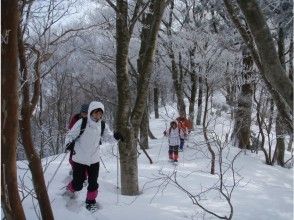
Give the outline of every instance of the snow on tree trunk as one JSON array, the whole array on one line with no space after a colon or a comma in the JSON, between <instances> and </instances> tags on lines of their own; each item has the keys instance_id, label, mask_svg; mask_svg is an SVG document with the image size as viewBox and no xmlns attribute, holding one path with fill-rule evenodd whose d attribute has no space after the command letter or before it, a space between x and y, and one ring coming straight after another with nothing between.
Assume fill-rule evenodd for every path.
<instances>
[{"instance_id":1,"label":"snow on tree trunk","mask_svg":"<svg viewBox=\"0 0 294 220\"><path fill-rule=\"evenodd\" d=\"M195 55L196 47L195 47L189 51L191 67L191 70L190 77L192 85L191 86L191 94L189 102L189 118L192 122L192 126L194 126L194 122L195 106L196 101L197 87L197 78L198 80L195 69L196 68L195 63Z\"/></svg>"},{"instance_id":2,"label":"snow on tree trunk","mask_svg":"<svg viewBox=\"0 0 294 220\"><path fill-rule=\"evenodd\" d=\"M197 113L196 121L196 125L200 125L201 124L202 108L202 104L203 88L203 81L202 76L199 76L198 78L199 82L199 86L198 99L198 104L197 102L198 106Z\"/></svg>"},{"instance_id":3,"label":"snow on tree trunk","mask_svg":"<svg viewBox=\"0 0 294 220\"><path fill-rule=\"evenodd\" d=\"M240 7L244 15L253 37L257 48L260 59L264 72L266 78L276 91L277 90L290 109L292 109L293 105L293 86L291 82L288 78L281 64L276 50L275 45L268 26L259 6L256 0L237 0L238 4Z\"/></svg>"},{"instance_id":4,"label":"snow on tree trunk","mask_svg":"<svg viewBox=\"0 0 294 220\"><path fill-rule=\"evenodd\" d=\"M288 130L293 130L292 119L292 106L290 106L285 102L286 98L281 96L282 95L275 85L268 78L276 78L272 81L278 80L275 82L280 84L278 85L288 89L292 97L292 85L289 85L289 82L285 79L283 71L279 73L276 70L272 72L270 68L269 68L265 68L264 63L268 67L273 63L277 69L281 69L279 64L280 63L276 64L277 60L276 58L277 56L274 43L268 27L255 1L251 0L247 2L253 7L248 11L254 12L252 16L246 16L250 17L249 22L254 27L248 30L244 26L239 18L240 16L238 10L239 7L231 1L227 0L223 0L231 19L237 28L239 32L242 37L244 42L250 50L251 54L258 69L261 77L272 96L275 102L280 113L286 119L286 123ZM253 35L259 35L258 38L254 39ZM243 10L247 11L247 6L244 6ZM258 42L259 47L256 48L256 42ZM278 81L280 76L284 80ZM246 2L242 1L242 4L245 4ZM259 54L263 53L263 57ZM285 80L286 84L282 84ZM274 56L270 57L272 53ZM256 24L253 23L257 20ZM274 59L274 62L271 61Z\"/></svg>"},{"instance_id":5,"label":"snow on tree trunk","mask_svg":"<svg viewBox=\"0 0 294 220\"><path fill-rule=\"evenodd\" d=\"M244 66L242 76L244 83L241 87L241 90L238 98L237 105L236 113L234 114L235 120L233 135L235 143L239 148L244 149L249 149L250 147L250 130L251 124L252 102L252 98L253 92L252 85L250 81L253 62L251 55L249 55L246 51L243 55L243 64Z\"/></svg>"}]
</instances>

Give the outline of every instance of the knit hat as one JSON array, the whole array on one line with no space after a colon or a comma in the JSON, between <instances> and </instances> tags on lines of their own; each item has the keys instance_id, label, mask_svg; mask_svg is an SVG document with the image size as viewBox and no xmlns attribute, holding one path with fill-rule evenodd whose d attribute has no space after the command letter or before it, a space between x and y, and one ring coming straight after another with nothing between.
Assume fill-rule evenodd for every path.
<instances>
[{"instance_id":1,"label":"knit hat","mask_svg":"<svg viewBox=\"0 0 294 220\"><path fill-rule=\"evenodd\" d=\"M89 105L87 104L83 104L81 107L80 112L82 113L83 112L87 113L88 111L88 109Z\"/></svg>"}]
</instances>

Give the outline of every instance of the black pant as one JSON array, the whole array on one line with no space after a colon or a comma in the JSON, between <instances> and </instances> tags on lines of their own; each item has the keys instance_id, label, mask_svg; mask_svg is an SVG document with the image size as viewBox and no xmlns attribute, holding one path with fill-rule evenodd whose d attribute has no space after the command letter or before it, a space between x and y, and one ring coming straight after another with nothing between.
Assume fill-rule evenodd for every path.
<instances>
[{"instance_id":1,"label":"black pant","mask_svg":"<svg viewBox=\"0 0 294 220\"><path fill-rule=\"evenodd\" d=\"M90 166L74 162L73 171L73 176L72 185L75 191L80 191L83 187L83 183L85 180L86 176L85 175L86 170L88 174L88 185L87 190L89 191L93 191L97 190L99 185L98 184L97 182L99 173L99 166L100 166L99 162L90 165Z\"/></svg>"}]
</instances>

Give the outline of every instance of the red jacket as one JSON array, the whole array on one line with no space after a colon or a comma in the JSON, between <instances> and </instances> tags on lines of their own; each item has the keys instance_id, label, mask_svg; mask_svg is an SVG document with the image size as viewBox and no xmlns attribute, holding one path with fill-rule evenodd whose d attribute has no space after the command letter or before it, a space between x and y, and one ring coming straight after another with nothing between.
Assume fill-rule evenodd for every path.
<instances>
[{"instance_id":1,"label":"red jacket","mask_svg":"<svg viewBox=\"0 0 294 220\"><path fill-rule=\"evenodd\" d=\"M191 131L192 127L192 122L190 120L183 117L179 117L176 119L178 122L178 127L184 131L185 133L189 132L188 133Z\"/></svg>"}]
</instances>

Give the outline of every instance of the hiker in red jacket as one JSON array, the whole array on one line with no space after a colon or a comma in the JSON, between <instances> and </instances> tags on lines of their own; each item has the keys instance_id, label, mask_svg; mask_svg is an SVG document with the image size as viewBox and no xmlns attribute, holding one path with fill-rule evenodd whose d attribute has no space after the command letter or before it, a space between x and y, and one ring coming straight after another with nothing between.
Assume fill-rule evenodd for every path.
<instances>
[{"instance_id":1,"label":"hiker in red jacket","mask_svg":"<svg viewBox=\"0 0 294 220\"><path fill-rule=\"evenodd\" d=\"M182 151L183 151L183 148L185 143L185 139L187 139L188 135L191 131L192 127L192 125L191 121L187 119L184 117L179 117L175 120L177 120L179 129L182 131L183 135L181 135L180 139L180 143L179 150Z\"/></svg>"}]
</instances>

